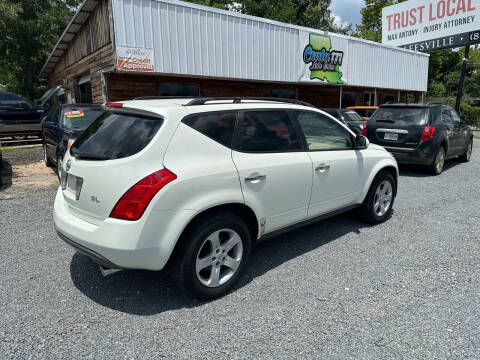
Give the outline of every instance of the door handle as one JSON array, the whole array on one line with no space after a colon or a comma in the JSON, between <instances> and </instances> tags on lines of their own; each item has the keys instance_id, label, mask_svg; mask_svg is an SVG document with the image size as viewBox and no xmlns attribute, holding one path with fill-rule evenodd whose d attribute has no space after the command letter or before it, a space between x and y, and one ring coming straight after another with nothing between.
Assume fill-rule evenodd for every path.
<instances>
[{"instance_id":1,"label":"door handle","mask_svg":"<svg viewBox=\"0 0 480 360\"><path fill-rule=\"evenodd\" d=\"M257 176L252 176L245 178L245 182L256 183L260 182L261 181L266 179L266 175L259 175Z\"/></svg>"},{"instance_id":2,"label":"door handle","mask_svg":"<svg viewBox=\"0 0 480 360\"><path fill-rule=\"evenodd\" d=\"M315 171L322 173L323 173L330 169L331 166L327 164L323 163L321 164L315 168Z\"/></svg>"}]
</instances>

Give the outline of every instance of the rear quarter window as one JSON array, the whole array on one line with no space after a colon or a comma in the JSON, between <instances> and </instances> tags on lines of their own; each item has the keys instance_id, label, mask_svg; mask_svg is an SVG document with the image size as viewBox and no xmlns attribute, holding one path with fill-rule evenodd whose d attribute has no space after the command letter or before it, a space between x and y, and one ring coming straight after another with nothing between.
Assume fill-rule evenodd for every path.
<instances>
[{"instance_id":1,"label":"rear quarter window","mask_svg":"<svg viewBox=\"0 0 480 360\"><path fill-rule=\"evenodd\" d=\"M71 147L71 154L76 157L89 160L108 160L124 158L134 155L144 149L150 142L160 128L163 122L160 118L131 114L125 114L106 112L91 124L78 138Z\"/></svg>"},{"instance_id":2,"label":"rear quarter window","mask_svg":"<svg viewBox=\"0 0 480 360\"><path fill-rule=\"evenodd\" d=\"M235 111L228 112L202 113L187 116L182 122L199 132L215 141L227 147L231 147L233 135L235 127L237 112Z\"/></svg>"}]
</instances>

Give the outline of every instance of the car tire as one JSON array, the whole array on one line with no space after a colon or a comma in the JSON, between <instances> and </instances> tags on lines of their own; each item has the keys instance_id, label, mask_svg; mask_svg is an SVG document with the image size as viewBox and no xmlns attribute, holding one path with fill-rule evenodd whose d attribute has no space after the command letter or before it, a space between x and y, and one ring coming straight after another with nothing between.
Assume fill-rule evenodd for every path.
<instances>
[{"instance_id":1,"label":"car tire","mask_svg":"<svg viewBox=\"0 0 480 360\"><path fill-rule=\"evenodd\" d=\"M443 170L445 162L445 154L446 154L445 150L443 146L441 146L436 154L434 159L429 167L429 171L431 174L436 176L441 174Z\"/></svg>"},{"instance_id":2,"label":"car tire","mask_svg":"<svg viewBox=\"0 0 480 360\"><path fill-rule=\"evenodd\" d=\"M61 182L61 171L63 160L62 162L62 157L60 155L58 156L57 157L56 169L57 175L58 177Z\"/></svg>"},{"instance_id":3,"label":"car tire","mask_svg":"<svg viewBox=\"0 0 480 360\"><path fill-rule=\"evenodd\" d=\"M251 250L251 234L245 222L236 215L229 213L216 213L196 221L182 236L173 256L169 269L170 275L180 289L193 298L201 300L210 300L223 295L233 287L243 272Z\"/></svg>"},{"instance_id":4,"label":"car tire","mask_svg":"<svg viewBox=\"0 0 480 360\"><path fill-rule=\"evenodd\" d=\"M43 150L43 154L45 165L48 167L53 167L54 165L52 161L49 158L47 154L46 148L46 144L44 140L42 146Z\"/></svg>"},{"instance_id":5,"label":"car tire","mask_svg":"<svg viewBox=\"0 0 480 360\"><path fill-rule=\"evenodd\" d=\"M464 152L459 158L462 162L468 162L470 161L473 148L473 139L470 139L469 142L468 142Z\"/></svg>"},{"instance_id":6,"label":"car tire","mask_svg":"<svg viewBox=\"0 0 480 360\"><path fill-rule=\"evenodd\" d=\"M372 183L365 199L361 206L358 209L359 216L365 221L371 224L378 224L387 220L392 214L396 191L396 183L392 174L387 171L381 171L374 179Z\"/></svg>"}]
</instances>

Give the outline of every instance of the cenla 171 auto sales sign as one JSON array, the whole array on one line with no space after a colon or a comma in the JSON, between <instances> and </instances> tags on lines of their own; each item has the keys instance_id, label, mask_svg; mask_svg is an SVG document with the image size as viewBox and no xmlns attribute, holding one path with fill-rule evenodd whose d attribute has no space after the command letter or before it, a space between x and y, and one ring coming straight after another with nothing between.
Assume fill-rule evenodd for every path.
<instances>
[{"instance_id":1,"label":"cenla 171 auto sales sign","mask_svg":"<svg viewBox=\"0 0 480 360\"><path fill-rule=\"evenodd\" d=\"M398 46L417 51L426 52L435 51L441 49L458 47L468 44L480 43L480 0L412 0L384 8L382 14L382 42L389 45Z\"/></svg>"}]
</instances>

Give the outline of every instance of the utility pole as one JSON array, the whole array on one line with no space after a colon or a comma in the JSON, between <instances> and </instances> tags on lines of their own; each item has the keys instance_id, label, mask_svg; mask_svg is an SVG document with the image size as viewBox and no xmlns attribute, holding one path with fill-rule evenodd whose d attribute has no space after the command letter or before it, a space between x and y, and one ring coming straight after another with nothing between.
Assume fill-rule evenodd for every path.
<instances>
[{"instance_id":1,"label":"utility pole","mask_svg":"<svg viewBox=\"0 0 480 360\"><path fill-rule=\"evenodd\" d=\"M465 50L465 54L463 60L460 77L457 94L455 110L458 112L460 111L460 105L463 94L463 87L467 68L467 64L469 57L470 44L467 44Z\"/></svg>"}]
</instances>

